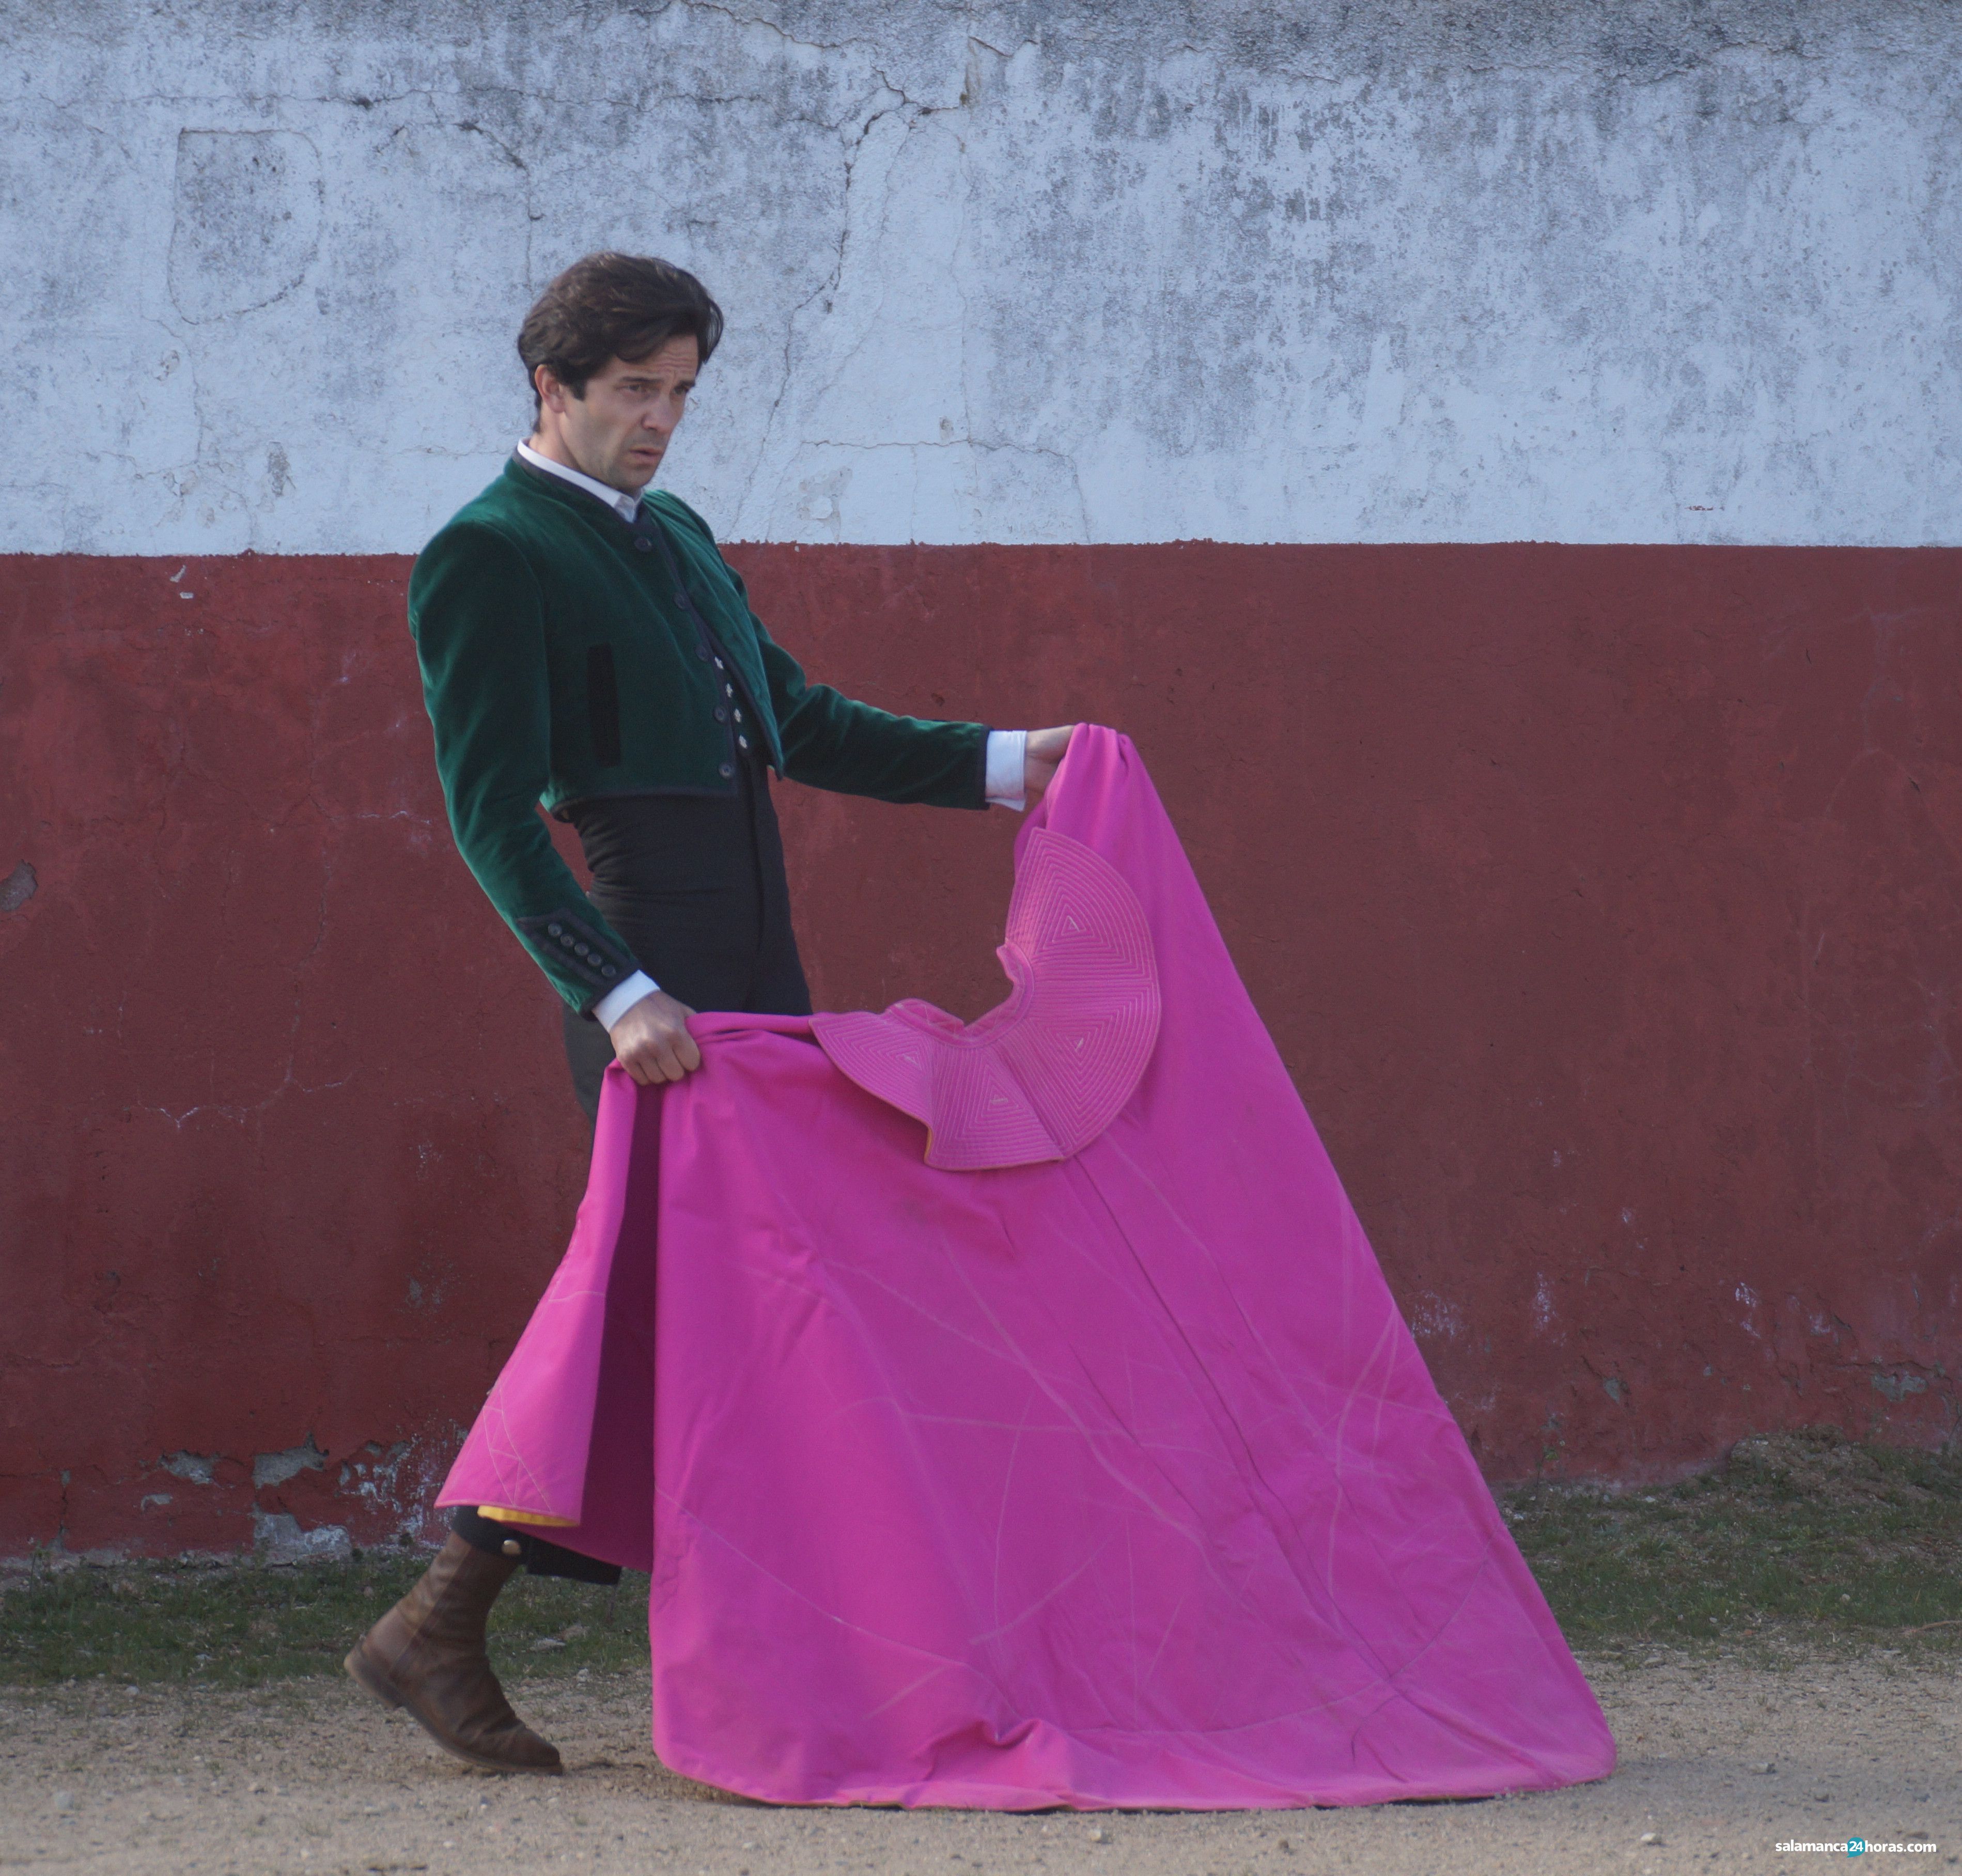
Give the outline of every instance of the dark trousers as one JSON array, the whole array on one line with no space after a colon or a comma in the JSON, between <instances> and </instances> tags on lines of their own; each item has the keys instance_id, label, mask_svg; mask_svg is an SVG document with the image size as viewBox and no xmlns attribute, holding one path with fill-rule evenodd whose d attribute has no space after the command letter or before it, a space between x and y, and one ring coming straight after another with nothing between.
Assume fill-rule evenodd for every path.
<instances>
[{"instance_id":1,"label":"dark trousers","mask_svg":"<svg viewBox=\"0 0 1962 1876\"><path fill-rule=\"evenodd\" d=\"M589 901L628 944L643 969L668 993L695 1010L804 1015L812 1008L792 927L781 842L764 765L755 760L739 765L736 797L645 795L589 801L570 810L593 878ZM605 1027L566 1008L563 1025L575 1094L590 1120L596 1120L601 1079L615 1054Z\"/></svg>"},{"instance_id":2,"label":"dark trousers","mask_svg":"<svg viewBox=\"0 0 1962 1876\"><path fill-rule=\"evenodd\" d=\"M764 765L756 759L740 765L734 797L664 794L602 798L575 805L570 812L594 880L587 897L662 989L694 1009L805 1015L812 1008L792 928L781 844ZM618 1568L457 1507L451 1528L477 1548L521 1558L531 1573L604 1584L618 1580ZM604 1027L566 1009L564 1042L575 1094L590 1121L596 1119L602 1078L615 1053Z\"/></svg>"}]
</instances>

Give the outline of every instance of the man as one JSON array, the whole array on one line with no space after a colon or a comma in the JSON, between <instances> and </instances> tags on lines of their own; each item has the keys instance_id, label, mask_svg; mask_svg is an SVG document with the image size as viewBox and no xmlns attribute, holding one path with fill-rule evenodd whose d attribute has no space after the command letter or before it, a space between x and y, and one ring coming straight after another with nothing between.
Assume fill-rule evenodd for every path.
<instances>
[{"instance_id":1,"label":"man","mask_svg":"<svg viewBox=\"0 0 1962 1876\"><path fill-rule=\"evenodd\" d=\"M894 716L807 682L796 661L771 641L701 517L670 494L645 495L722 328L721 312L695 277L658 259L594 254L555 279L526 317L517 344L535 391L536 425L495 481L437 533L416 562L408 599L441 780L458 848L487 895L561 994L574 1091L590 1119L610 1059L644 1085L681 1079L701 1063L685 1021L698 1008L804 1015L811 1007L794 937L769 774L886 800L980 809L991 799L1017 807L1047 785L1070 740L1068 727L1027 733ZM513 1714L488 1663L484 1622L497 1593L521 1562L533 1573L614 1582L618 1569L463 1510L430 1571L350 1653L347 1671L380 1699L407 1709L447 1750L491 1769L558 1772L559 1754ZM536 816L538 805L577 828L594 881L583 894Z\"/></svg>"}]
</instances>

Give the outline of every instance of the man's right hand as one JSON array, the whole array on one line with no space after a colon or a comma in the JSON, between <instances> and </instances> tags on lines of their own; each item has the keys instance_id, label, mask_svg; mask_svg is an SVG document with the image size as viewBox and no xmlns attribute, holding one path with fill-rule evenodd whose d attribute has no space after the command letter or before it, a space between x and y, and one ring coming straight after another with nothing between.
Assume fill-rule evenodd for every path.
<instances>
[{"instance_id":1,"label":"man's right hand","mask_svg":"<svg viewBox=\"0 0 1962 1876\"><path fill-rule=\"evenodd\" d=\"M701 1065L699 1048L685 1025L694 1010L658 989L631 1005L609 1032L617 1059L635 1081L643 1085L679 1081Z\"/></svg>"}]
</instances>

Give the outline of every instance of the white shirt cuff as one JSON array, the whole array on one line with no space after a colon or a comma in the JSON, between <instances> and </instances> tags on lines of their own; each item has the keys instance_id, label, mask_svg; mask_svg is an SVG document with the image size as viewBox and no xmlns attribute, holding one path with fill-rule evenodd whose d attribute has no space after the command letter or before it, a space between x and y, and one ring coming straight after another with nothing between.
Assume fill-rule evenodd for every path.
<instances>
[{"instance_id":1,"label":"white shirt cuff","mask_svg":"<svg viewBox=\"0 0 1962 1876\"><path fill-rule=\"evenodd\" d=\"M991 730L987 736L984 795L989 802L1020 811L1026 807L1025 779L1027 730Z\"/></svg>"},{"instance_id":2,"label":"white shirt cuff","mask_svg":"<svg viewBox=\"0 0 1962 1876\"><path fill-rule=\"evenodd\" d=\"M630 1007L657 990L659 986L643 972L637 970L612 989L593 1005L593 1015L609 1031Z\"/></svg>"}]
</instances>

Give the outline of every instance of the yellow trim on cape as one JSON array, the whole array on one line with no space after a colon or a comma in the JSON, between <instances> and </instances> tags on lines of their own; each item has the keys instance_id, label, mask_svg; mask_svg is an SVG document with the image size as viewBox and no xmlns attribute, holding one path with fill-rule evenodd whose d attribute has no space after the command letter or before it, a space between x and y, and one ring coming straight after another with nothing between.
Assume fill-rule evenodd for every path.
<instances>
[{"instance_id":1,"label":"yellow trim on cape","mask_svg":"<svg viewBox=\"0 0 1962 1876\"><path fill-rule=\"evenodd\" d=\"M497 1506L480 1505L475 1508L479 1516L494 1522L568 1528L577 1526L578 1520Z\"/></svg>"}]
</instances>

